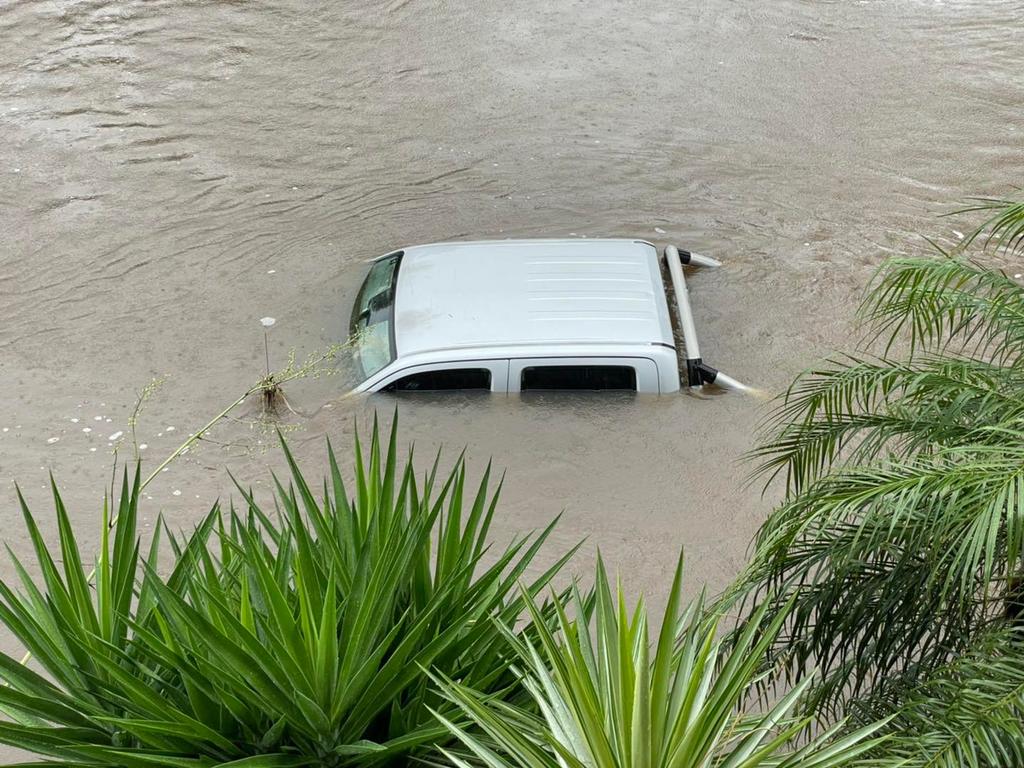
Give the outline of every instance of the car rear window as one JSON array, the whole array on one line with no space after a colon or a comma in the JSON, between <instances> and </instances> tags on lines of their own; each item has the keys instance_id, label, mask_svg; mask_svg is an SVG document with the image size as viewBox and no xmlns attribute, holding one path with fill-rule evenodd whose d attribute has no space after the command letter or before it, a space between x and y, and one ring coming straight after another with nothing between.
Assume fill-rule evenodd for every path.
<instances>
[{"instance_id":1,"label":"car rear window","mask_svg":"<svg viewBox=\"0 0 1024 768\"><path fill-rule=\"evenodd\" d=\"M386 386L382 391L389 392L439 391L446 390L491 390L491 370L483 368L462 368L460 369L448 369L418 372L401 378Z\"/></svg>"},{"instance_id":2,"label":"car rear window","mask_svg":"<svg viewBox=\"0 0 1024 768\"><path fill-rule=\"evenodd\" d=\"M525 367L522 372L520 387L522 391L535 390L617 390L636 391L637 383L635 367L627 366L595 365L552 365Z\"/></svg>"}]
</instances>

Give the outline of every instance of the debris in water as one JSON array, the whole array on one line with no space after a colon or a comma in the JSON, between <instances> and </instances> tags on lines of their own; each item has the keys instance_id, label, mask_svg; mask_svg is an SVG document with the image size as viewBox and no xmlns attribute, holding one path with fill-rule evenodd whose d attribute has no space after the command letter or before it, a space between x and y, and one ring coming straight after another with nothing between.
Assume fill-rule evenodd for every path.
<instances>
[{"instance_id":1,"label":"debris in water","mask_svg":"<svg viewBox=\"0 0 1024 768\"><path fill-rule=\"evenodd\" d=\"M77 423L80 421L79 418L75 417L73 417L69 420L73 423Z\"/></svg>"},{"instance_id":2,"label":"debris in water","mask_svg":"<svg viewBox=\"0 0 1024 768\"><path fill-rule=\"evenodd\" d=\"M175 489L172 493L172 495L176 496L180 496L181 495L181 491L177 489Z\"/></svg>"},{"instance_id":3,"label":"debris in water","mask_svg":"<svg viewBox=\"0 0 1024 768\"><path fill-rule=\"evenodd\" d=\"M88 450L90 450L90 452L94 452L98 449L96 447L92 447Z\"/></svg>"},{"instance_id":4,"label":"debris in water","mask_svg":"<svg viewBox=\"0 0 1024 768\"><path fill-rule=\"evenodd\" d=\"M659 227L655 227L654 230L657 234L665 234L666 232L665 230Z\"/></svg>"},{"instance_id":5,"label":"debris in water","mask_svg":"<svg viewBox=\"0 0 1024 768\"><path fill-rule=\"evenodd\" d=\"M173 426L169 426L165 428L166 433L167 432L171 432L175 431L175 427Z\"/></svg>"},{"instance_id":6,"label":"debris in water","mask_svg":"<svg viewBox=\"0 0 1024 768\"><path fill-rule=\"evenodd\" d=\"M103 416L95 416L94 419L94 421L101 421L103 420Z\"/></svg>"},{"instance_id":7,"label":"debris in water","mask_svg":"<svg viewBox=\"0 0 1024 768\"><path fill-rule=\"evenodd\" d=\"M275 274L276 272L276 270L275 269L271 269L267 271L267 274Z\"/></svg>"},{"instance_id":8,"label":"debris in water","mask_svg":"<svg viewBox=\"0 0 1024 768\"><path fill-rule=\"evenodd\" d=\"M90 433L91 433L92 429L89 427L84 427L82 430L82 432L87 434Z\"/></svg>"},{"instance_id":9,"label":"debris in water","mask_svg":"<svg viewBox=\"0 0 1024 768\"><path fill-rule=\"evenodd\" d=\"M118 439L123 435L123 431L118 431L108 436L108 441L114 441Z\"/></svg>"},{"instance_id":10,"label":"debris in water","mask_svg":"<svg viewBox=\"0 0 1024 768\"><path fill-rule=\"evenodd\" d=\"M1014 276L1015 279L1019 279L1023 277L1024 277L1024 273L1018 273L1014 275Z\"/></svg>"},{"instance_id":11,"label":"debris in water","mask_svg":"<svg viewBox=\"0 0 1024 768\"><path fill-rule=\"evenodd\" d=\"M148 448L148 444L144 443L142 444L140 444L139 448L140 452L141 450L145 450Z\"/></svg>"},{"instance_id":12,"label":"debris in water","mask_svg":"<svg viewBox=\"0 0 1024 768\"><path fill-rule=\"evenodd\" d=\"M46 443L51 444L58 442L60 438L55 436L48 439Z\"/></svg>"},{"instance_id":13,"label":"debris in water","mask_svg":"<svg viewBox=\"0 0 1024 768\"><path fill-rule=\"evenodd\" d=\"M260 319L260 323L266 328L269 328L275 325L277 319L267 316L269 317L264 317Z\"/></svg>"},{"instance_id":14,"label":"debris in water","mask_svg":"<svg viewBox=\"0 0 1024 768\"><path fill-rule=\"evenodd\" d=\"M9 429L8 427L4 427L2 430L2 432L6 433L10 430Z\"/></svg>"}]
</instances>

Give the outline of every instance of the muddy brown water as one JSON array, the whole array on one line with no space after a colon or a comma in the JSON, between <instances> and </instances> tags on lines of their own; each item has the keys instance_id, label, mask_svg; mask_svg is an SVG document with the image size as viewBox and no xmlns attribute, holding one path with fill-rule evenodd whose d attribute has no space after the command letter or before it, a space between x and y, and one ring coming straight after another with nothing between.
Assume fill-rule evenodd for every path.
<instances>
[{"instance_id":1,"label":"muddy brown water","mask_svg":"<svg viewBox=\"0 0 1024 768\"><path fill-rule=\"evenodd\" d=\"M874 268L887 255L922 248L919 231L953 244L969 222L936 218L969 194L1005 193L1021 181L1022 83L1020 4L1000 1L734 2L359 2L331 3L132 0L2 0L0 21L0 524L14 550L27 551L12 485L15 479L50 526L47 475L52 469L90 549L112 460L111 436L125 432L137 394L155 377L166 377L138 420L137 437L149 468L261 375L265 363L260 317L274 316L269 349L274 366L344 338L349 305L369 257L406 244L468 237L635 236L715 254L725 268L693 274L690 287L707 360L740 379L774 392L816 359L851 342L851 311ZM464 445L477 471L490 456L508 473L496 536L534 528L564 509L554 548L587 537L576 567L585 572L596 548L659 603L678 547L687 547L690 583L720 587L742 566L749 539L771 504L741 480L763 403L739 397L550 397L527 400L499 398L401 400L402 437L428 455L443 443L452 457ZM262 488L279 457L244 409L148 488L146 526L161 512L176 526L190 526L216 496L231 493L225 470ZM341 447L376 408L390 416L393 399L341 399L347 375L289 385L289 436L312 473L320 472L324 434Z\"/></svg>"}]
</instances>

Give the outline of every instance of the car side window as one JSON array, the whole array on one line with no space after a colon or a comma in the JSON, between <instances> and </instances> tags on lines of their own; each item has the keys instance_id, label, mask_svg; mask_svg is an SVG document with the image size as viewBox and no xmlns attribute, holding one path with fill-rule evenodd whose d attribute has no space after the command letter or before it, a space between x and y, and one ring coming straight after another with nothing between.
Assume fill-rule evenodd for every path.
<instances>
[{"instance_id":1,"label":"car side window","mask_svg":"<svg viewBox=\"0 0 1024 768\"><path fill-rule=\"evenodd\" d=\"M460 368L417 372L398 379L381 390L385 392L407 392L457 390L491 390L491 371L484 368Z\"/></svg>"},{"instance_id":2,"label":"car side window","mask_svg":"<svg viewBox=\"0 0 1024 768\"><path fill-rule=\"evenodd\" d=\"M522 370L520 386L522 391L535 390L614 390L637 391L636 369L630 366L602 365L551 365L549 366L530 366Z\"/></svg>"}]
</instances>

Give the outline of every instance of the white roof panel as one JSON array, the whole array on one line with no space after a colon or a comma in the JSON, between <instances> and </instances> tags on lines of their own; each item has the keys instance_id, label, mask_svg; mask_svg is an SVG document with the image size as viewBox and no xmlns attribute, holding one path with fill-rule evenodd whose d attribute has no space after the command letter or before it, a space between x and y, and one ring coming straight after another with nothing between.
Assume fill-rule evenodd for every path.
<instances>
[{"instance_id":1,"label":"white roof panel","mask_svg":"<svg viewBox=\"0 0 1024 768\"><path fill-rule=\"evenodd\" d=\"M674 344L657 253L653 245L639 240L515 240L430 244L406 249L399 268L395 304L395 338L398 357L436 350L517 345L546 345L562 343Z\"/></svg>"}]
</instances>

